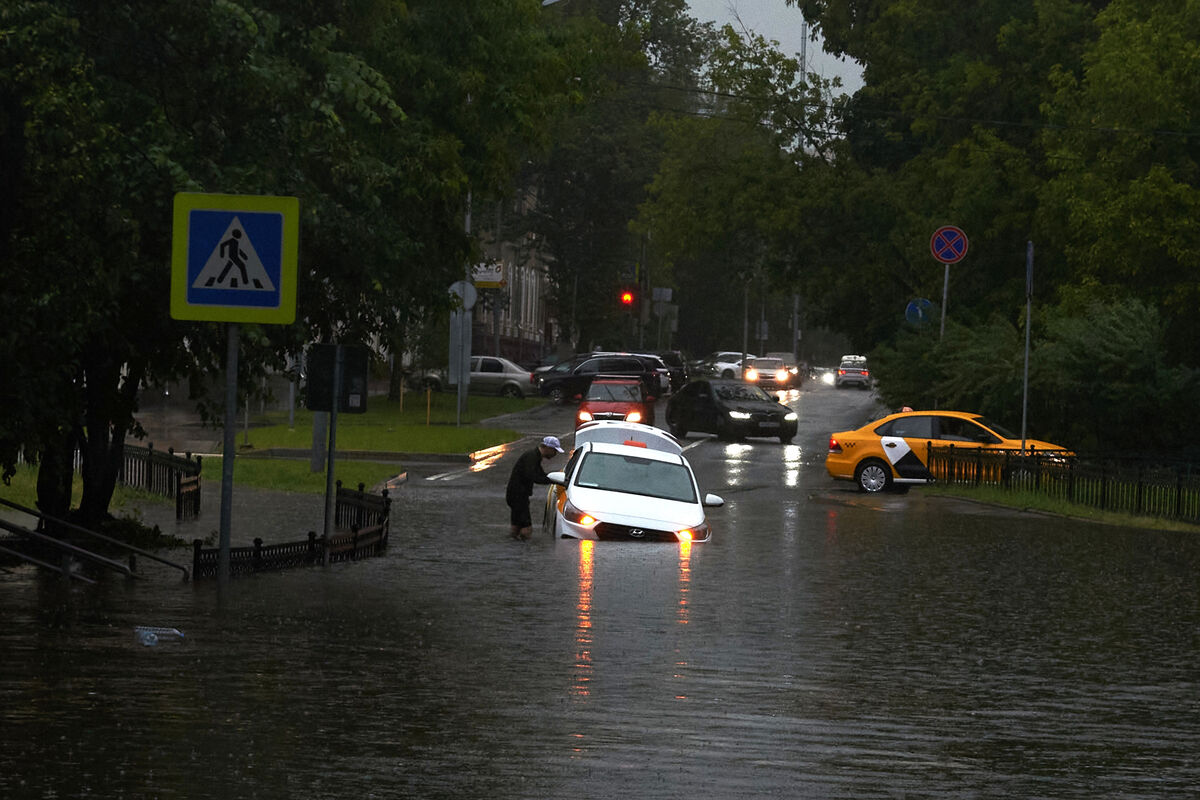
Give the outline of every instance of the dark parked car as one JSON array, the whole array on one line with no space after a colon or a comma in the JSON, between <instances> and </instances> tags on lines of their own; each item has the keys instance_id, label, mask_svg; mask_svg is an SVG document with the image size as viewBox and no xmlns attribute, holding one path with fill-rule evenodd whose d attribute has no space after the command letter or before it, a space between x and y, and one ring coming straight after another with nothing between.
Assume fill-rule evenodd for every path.
<instances>
[{"instance_id":1,"label":"dark parked car","mask_svg":"<svg viewBox=\"0 0 1200 800\"><path fill-rule=\"evenodd\" d=\"M690 431L716 433L721 439L736 441L746 437L777 437L783 443L789 443L797 433L798 415L786 406L778 402L760 387L735 380L719 379L702 379L690 382L672 396L667 404L666 419L670 432L681 440Z\"/></svg>"},{"instance_id":2,"label":"dark parked car","mask_svg":"<svg viewBox=\"0 0 1200 800\"><path fill-rule=\"evenodd\" d=\"M658 372L635 356L627 355L586 354L557 364L548 370L536 373L539 394L548 396L557 403L578 400L586 393L593 378L600 374L611 375L627 375L639 378L645 387L645 393L653 397L660 396Z\"/></svg>"},{"instance_id":3,"label":"dark parked car","mask_svg":"<svg viewBox=\"0 0 1200 800\"><path fill-rule=\"evenodd\" d=\"M660 351L656 353L667 366L669 375L671 391L677 391L687 382L688 374L687 359L681 351L674 350Z\"/></svg>"}]
</instances>

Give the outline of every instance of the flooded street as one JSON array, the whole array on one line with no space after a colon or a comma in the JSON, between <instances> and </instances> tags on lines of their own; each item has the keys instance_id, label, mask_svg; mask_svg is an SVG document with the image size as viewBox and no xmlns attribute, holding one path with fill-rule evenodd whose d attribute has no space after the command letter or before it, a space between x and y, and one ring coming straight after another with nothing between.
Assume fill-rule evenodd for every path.
<instances>
[{"instance_id":1,"label":"flooded street","mask_svg":"<svg viewBox=\"0 0 1200 800\"><path fill-rule=\"evenodd\" d=\"M829 432L861 424L871 412L867 394L816 388L793 396L802 424L793 446L766 439L731 445L693 434L686 442L702 490L723 495L727 505L710 511L712 542L690 546L509 539L503 492L512 456L483 471L438 469L438 481L414 473L395 498L390 549L380 559L238 579L222 589L214 582L185 583L147 562L148 580L80 588L25 567L0 570L0 798L318 798L1174 798L1200 794L1200 536L1094 525L906 493L865 495L829 480L822 466ZM135 625L177 626L185 638L145 648L132 635Z\"/></svg>"}]
</instances>

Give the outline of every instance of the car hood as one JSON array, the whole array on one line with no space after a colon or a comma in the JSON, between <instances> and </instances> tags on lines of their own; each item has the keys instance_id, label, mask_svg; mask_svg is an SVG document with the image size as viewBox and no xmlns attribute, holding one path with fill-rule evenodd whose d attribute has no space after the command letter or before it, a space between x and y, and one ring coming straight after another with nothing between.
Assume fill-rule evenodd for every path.
<instances>
[{"instance_id":1,"label":"car hood","mask_svg":"<svg viewBox=\"0 0 1200 800\"><path fill-rule=\"evenodd\" d=\"M722 408L729 410L734 410L743 411L751 413L758 412L776 412L787 413L792 409L775 402L750 400L752 401L737 400L735 401L722 401L720 404Z\"/></svg>"},{"instance_id":2,"label":"car hood","mask_svg":"<svg viewBox=\"0 0 1200 800\"><path fill-rule=\"evenodd\" d=\"M705 519L703 507L697 502L682 502L589 488L573 487L568 491L568 500L578 508L601 521L630 526L671 530L701 525Z\"/></svg>"}]
</instances>

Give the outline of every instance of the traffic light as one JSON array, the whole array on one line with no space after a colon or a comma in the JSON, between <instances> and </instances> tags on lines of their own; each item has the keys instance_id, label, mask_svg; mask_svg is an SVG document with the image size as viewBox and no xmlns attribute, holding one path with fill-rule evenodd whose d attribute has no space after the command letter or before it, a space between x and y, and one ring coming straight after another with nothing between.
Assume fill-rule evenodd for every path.
<instances>
[{"instance_id":1,"label":"traffic light","mask_svg":"<svg viewBox=\"0 0 1200 800\"><path fill-rule=\"evenodd\" d=\"M631 308L634 304L635 298L634 292L628 288L621 291L620 298L621 305L627 308Z\"/></svg>"}]
</instances>

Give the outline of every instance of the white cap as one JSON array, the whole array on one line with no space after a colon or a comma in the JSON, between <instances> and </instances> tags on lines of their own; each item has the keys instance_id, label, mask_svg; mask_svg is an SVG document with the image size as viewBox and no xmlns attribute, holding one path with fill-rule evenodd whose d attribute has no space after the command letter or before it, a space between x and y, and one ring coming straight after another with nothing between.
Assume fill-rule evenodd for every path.
<instances>
[{"instance_id":1,"label":"white cap","mask_svg":"<svg viewBox=\"0 0 1200 800\"><path fill-rule=\"evenodd\" d=\"M543 446L551 448L555 450L559 453L565 453L558 438L553 436L548 436L543 439L541 443Z\"/></svg>"}]
</instances>

